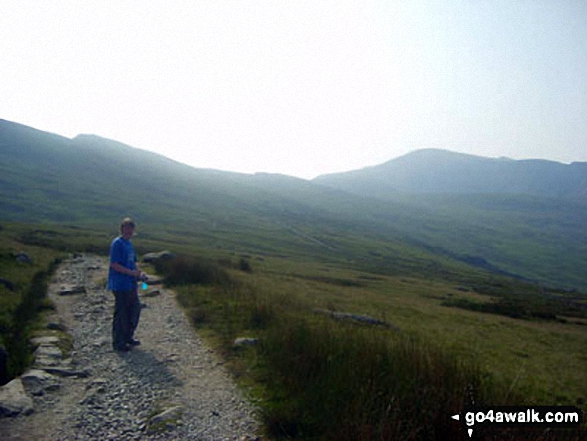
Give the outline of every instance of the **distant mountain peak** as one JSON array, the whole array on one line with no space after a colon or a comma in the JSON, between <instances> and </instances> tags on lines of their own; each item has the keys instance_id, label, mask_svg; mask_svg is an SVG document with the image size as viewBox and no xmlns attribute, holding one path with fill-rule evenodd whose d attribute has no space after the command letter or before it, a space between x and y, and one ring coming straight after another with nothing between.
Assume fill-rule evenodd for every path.
<instances>
[{"instance_id":1,"label":"distant mountain peak","mask_svg":"<svg viewBox=\"0 0 587 441\"><path fill-rule=\"evenodd\" d=\"M440 149L430 148L414 151L379 165L353 171L320 176L315 179L317 183L364 196L379 197L386 198L397 193L436 194L523 194L556 197L575 197L585 193L587 186L587 164L574 166L553 161L536 159L524 160L516 160L508 158L490 158Z\"/></svg>"},{"instance_id":2,"label":"distant mountain peak","mask_svg":"<svg viewBox=\"0 0 587 441\"><path fill-rule=\"evenodd\" d=\"M455 159L464 160L483 160L490 161L501 160L502 158L493 158L468 153L452 151L447 149L433 148L424 148L422 149L415 150L392 160L387 162L392 162L398 160L418 158L420 159L437 160L450 160L448 159L457 160ZM504 159L510 159L508 158L503 158Z\"/></svg>"},{"instance_id":3,"label":"distant mountain peak","mask_svg":"<svg viewBox=\"0 0 587 441\"><path fill-rule=\"evenodd\" d=\"M138 149L138 148L118 141L103 137L93 134L79 134L73 138L72 141L77 144L90 145L96 144L112 146L117 147L123 147L127 148Z\"/></svg>"},{"instance_id":4,"label":"distant mountain peak","mask_svg":"<svg viewBox=\"0 0 587 441\"><path fill-rule=\"evenodd\" d=\"M102 140L107 139L94 134L79 134L72 138L74 140L84 140L89 139Z\"/></svg>"}]
</instances>

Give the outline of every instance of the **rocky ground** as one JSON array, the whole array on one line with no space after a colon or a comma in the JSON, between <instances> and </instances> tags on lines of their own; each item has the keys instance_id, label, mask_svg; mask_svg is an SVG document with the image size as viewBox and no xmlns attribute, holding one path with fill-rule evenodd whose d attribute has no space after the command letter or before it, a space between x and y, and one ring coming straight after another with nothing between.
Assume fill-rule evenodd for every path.
<instances>
[{"instance_id":1,"label":"rocky ground","mask_svg":"<svg viewBox=\"0 0 587 441\"><path fill-rule=\"evenodd\" d=\"M222 362L195 333L175 300L173 292L154 285L141 292L141 301L144 305L139 326L135 336L143 343L125 354L113 351L111 344L111 325L114 295L104 289L108 264L102 257L83 255L65 261L58 269L49 288L49 295L57 307L55 316L48 325L46 335L33 340L37 347L33 369L0 390L0 399L8 396L15 399L13 408L5 406L0 422L0 439L5 440L227 440L256 439L258 424L254 407L245 399L223 367Z\"/></svg>"}]
</instances>

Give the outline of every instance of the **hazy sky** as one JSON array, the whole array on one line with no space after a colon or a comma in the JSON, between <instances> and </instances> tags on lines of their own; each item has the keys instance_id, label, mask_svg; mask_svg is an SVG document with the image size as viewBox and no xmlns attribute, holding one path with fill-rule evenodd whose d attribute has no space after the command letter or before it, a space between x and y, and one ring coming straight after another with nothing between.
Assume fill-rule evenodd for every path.
<instances>
[{"instance_id":1,"label":"hazy sky","mask_svg":"<svg viewBox=\"0 0 587 441\"><path fill-rule=\"evenodd\" d=\"M1 0L0 5L0 118L71 137L81 133L92 133L165 155L194 166L244 172L276 172L305 178L377 164L419 148L441 148L480 155L551 159L564 162L587 161L587 2L583 0L519 0L255 1L238 0L182 1L51 1Z\"/></svg>"}]
</instances>

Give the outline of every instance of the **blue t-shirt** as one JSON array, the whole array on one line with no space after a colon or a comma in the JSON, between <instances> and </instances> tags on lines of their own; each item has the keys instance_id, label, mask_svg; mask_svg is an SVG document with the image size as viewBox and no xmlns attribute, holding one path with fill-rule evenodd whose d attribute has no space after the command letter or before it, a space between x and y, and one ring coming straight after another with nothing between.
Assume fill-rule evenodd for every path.
<instances>
[{"instance_id":1,"label":"blue t-shirt","mask_svg":"<svg viewBox=\"0 0 587 441\"><path fill-rule=\"evenodd\" d=\"M121 235L113 241L110 248L110 263L117 263L131 270L136 270L136 264L137 258L133 247L130 241L125 239ZM108 284L108 289L112 291L130 291L135 289L137 281L135 277L116 271L110 267L109 269Z\"/></svg>"}]
</instances>

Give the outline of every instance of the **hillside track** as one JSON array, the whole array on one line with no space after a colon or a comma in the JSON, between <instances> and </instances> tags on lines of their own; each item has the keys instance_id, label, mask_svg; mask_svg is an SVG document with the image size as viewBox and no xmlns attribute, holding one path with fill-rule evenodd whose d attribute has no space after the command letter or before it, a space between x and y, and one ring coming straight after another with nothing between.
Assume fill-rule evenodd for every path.
<instances>
[{"instance_id":1,"label":"hillside track","mask_svg":"<svg viewBox=\"0 0 587 441\"><path fill-rule=\"evenodd\" d=\"M33 398L35 410L31 415L0 419L0 439L13 441L48 440L254 440L259 427L255 407L246 399L224 367L223 363L195 332L177 303L173 291L154 286L140 293L143 306L140 322L135 337L142 342L129 352L116 352L112 349L111 336L114 296L105 289L108 264L104 258L92 255L78 255L59 265L47 292L56 307L55 317L49 319L60 324L73 338L73 348L69 354L64 354L63 364L78 375L58 377L60 388ZM72 291L69 295L60 295L68 286L83 287Z\"/></svg>"}]
</instances>

